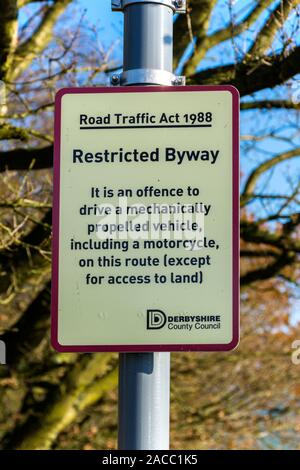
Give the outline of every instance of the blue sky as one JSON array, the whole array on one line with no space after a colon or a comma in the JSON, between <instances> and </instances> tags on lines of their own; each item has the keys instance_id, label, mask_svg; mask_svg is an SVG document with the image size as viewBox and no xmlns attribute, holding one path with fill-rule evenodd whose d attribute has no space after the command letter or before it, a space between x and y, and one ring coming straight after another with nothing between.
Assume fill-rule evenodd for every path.
<instances>
[{"instance_id":1,"label":"blue sky","mask_svg":"<svg viewBox=\"0 0 300 470\"><path fill-rule=\"evenodd\" d=\"M112 40L117 39L122 35L123 14L119 12L111 12L111 0L78 0L79 5L82 9L86 9L86 13L88 20L92 23L99 24L100 28L103 29L103 36L106 37L108 42Z\"/></svg>"}]
</instances>

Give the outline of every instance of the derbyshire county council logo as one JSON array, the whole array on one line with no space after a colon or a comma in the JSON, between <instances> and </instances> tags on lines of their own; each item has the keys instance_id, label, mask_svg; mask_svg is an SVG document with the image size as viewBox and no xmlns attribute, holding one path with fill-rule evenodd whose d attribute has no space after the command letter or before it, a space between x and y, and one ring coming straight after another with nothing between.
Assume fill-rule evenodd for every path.
<instances>
[{"instance_id":1,"label":"derbyshire county council logo","mask_svg":"<svg viewBox=\"0 0 300 470\"><path fill-rule=\"evenodd\" d=\"M165 313L160 310L148 309L147 312L147 328L148 330L159 329L163 328L165 326L167 319Z\"/></svg>"}]
</instances>

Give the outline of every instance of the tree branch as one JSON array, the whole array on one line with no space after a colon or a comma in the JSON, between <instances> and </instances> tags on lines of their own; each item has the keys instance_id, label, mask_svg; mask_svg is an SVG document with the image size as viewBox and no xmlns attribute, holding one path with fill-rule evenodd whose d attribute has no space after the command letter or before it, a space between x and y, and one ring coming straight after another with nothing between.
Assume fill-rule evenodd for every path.
<instances>
[{"instance_id":1,"label":"tree branch","mask_svg":"<svg viewBox=\"0 0 300 470\"><path fill-rule=\"evenodd\" d=\"M34 169L40 169L51 168L53 164L53 146L49 144L49 146L41 148L22 149L18 149L12 150L5 152L0 152L0 172L7 170L28 170L29 168Z\"/></svg>"},{"instance_id":2,"label":"tree branch","mask_svg":"<svg viewBox=\"0 0 300 470\"><path fill-rule=\"evenodd\" d=\"M13 240L9 246L1 250L0 255L0 265L1 269L0 286L0 293L6 298L0 300L4 303L9 303L14 298L18 291L19 286L24 284L40 275L45 276L48 274L50 267L50 260L44 254L50 251L52 211L48 211L40 222L26 235L22 238Z\"/></svg>"},{"instance_id":3,"label":"tree branch","mask_svg":"<svg viewBox=\"0 0 300 470\"><path fill-rule=\"evenodd\" d=\"M265 0L259 2L250 12L246 18L236 25L229 25L221 29L210 35L203 37L197 37L194 52L187 62L183 73L188 76L194 73L201 60L204 58L208 50L213 47L227 40L239 35L253 24L271 3L273 3L273 0Z\"/></svg>"},{"instance_id":4,"label":"tree branch","mask_svg":"<svg viewBox=\"0 0 300 470\"><path fill-rule=\"evenodd\" d=\"M291 11L295 7L300 3L300 0L280 0L278 5L265 22L252 46L248 51L248 55L253 58L260 58L271 46L279 29L284 23L288 17Z\"/></svg>"},{"instance_id":5,"label":"tree branch","mask_svg":"<svg viewBox=\"0 0 300 470\"><path fill-rule=\"evenodd\" d=\"M287 266L292 264L296 258L296 254L292 252L285 252L278 257L275 261L269 264L265 267L260 267L241 276L240 283L243 287L260 280L260 281L268 279L273 277L278 274L281 270Z\"/></svg>"},{"instance_id":6,"label":"tree branch","mask_svg":"<svg viewBox=\"0 0 300 470\"><path fill-rule=\"evenodd\" d=\"M254 194L256 185L259 178L262 174L269 170L276 165L284 161L300 156L300 147L292 150L278 155L264 162L253 170L246 182L244 188L241 198L241 204L242 206L248 201L251 194Z\"/></svg>"},{"instance_id":7,"label":"tree branch","mask_svg":"<svg viewBox=\"0 0 300 470\"><path fill-rule=\"evenodd\" d=\"M280 54L276 55L267 56L262 60L251 62L242 62L238 64L234 64L208 69L197 73L189 77L189 83L206 85L217 84L231 84L239 89L241 96L244 96L266 88L271 88L283 83L300 72L300 45L290 54L286 57Z\"/></svg>"},{"instance_id":8,"label":"tree branch","mask_svg":"<svg viewBox=\"0 0 300 470\"><path fill-rule=\"evenodd\" d=\"M34 3L40 3L48 1L49 0L18 0L18 7L19 9L29 4ZM56 0L52 0L54 1Z\"/></svg>"},{"instance_id":9,"label":"tree branch","mask_svg":"<svg viewBox=\"0 0 300 470\"><path fill-rule=\"evenodd\" d=\"M261 258L274 257L278 257L278 252L274 250L270 249L270 250L263 249L257 250L256 251L251 249L244 249L240 250L240 255L241 257L252 258Z\"/></svg>"},{"instance_id":10,"label":"tree branch","mask_svg":"<svg viewBox=\"0 0 300 470\"><path fill-rule=\"evenodd\" d=\"M28 67L34 58L42 52L52 39L53 28L60 17L72 0L60 0L49 6L38 26L29 39L17 47L9 75L9 81L13 81L23 73Z\"/></svg>"},{"instance_id":11,"label":"tree branch","mask_svg":"<svg viewBox=\"0 0 300 470\"><path fill-rule=\"evenodd\" d=\"M0 121L0 141L3 140L10 140L17 139L23 141L27 141L29 137L28 134L25 129L18 127L12 125L8 123L2 123L2 125Z\"/></svg>"},{"instance_id":12,"label":"tree branch","mask_svg":"<svg viewBox=\"0 0 300 470\"><path fill-rule=\"evenodd\" d=\"M27 360L30 364L29 357L45 335L50 322L50 317L49 313L50 307L50 289L51 285L49 281L40 291L25 311L19 320L15 323L11 329L4 334L1 338L7 346L7 361L11 368L18 368L19 362L22 361L23 368Z\"/></svg>"},{"instance_id":13,"label":"tree branch","mask_svg":"<svg viewBox=\"0 0 300 470\"><path fill-rule=\"evenodd\" d=\"M218 0L200 0L190 0L188 3L188 15L190 15L191 25L191 31L189 31L188 23L186 15L179 15L174 26L174 68L175 70L184 52L191 40L191 35L196 36L199 40L204 39L209 25L209 21L212 11Z\"/></svg>"},{"instance_id":14,"label":"tree branch","mask_svg":"<svg viewBox=\"0 0 300 470\"><path fill-rule=\"evenodd\" d=\"M112 357L110 353L98 355L85 355L80 358L73 368L64 379L63 384L50 400L44 411L34 418L28 420L23 427L16 432L9 441L7 448L16 448L20 450L46 450L50 449L58 434L74 421L78 415L101 398L105 392L112 389L117 384L117 370L115 362L111 363Z\"/></svg>"},{"instance_id":15,"label":"tree branch","mask_svg":"<svg viewBox=\"0 0 300 470\"><path fill-rule=\"evenodd\" d=\"M270 231L264 228L261 228L259 224L255 222L251 222L244 220L241 221L240 228L241 237L245 242L258 244L269 245L283 251L289 252L300 253L300 239L290 236L293 231L299 226L300 220L300 214L295 214L295 217L291 216L290 221L283 225L282 231L278 233L279 232Z\"/></svg>"},{"instance_id":16,"label":"tree branch","mask_svg":"<svg viewBox=\"0 0 300 470\"><path fill-rule=\"evenodd\" d=\"M17 43L18 17L17 0L0 0L0 12L1 10L0 19L0 80L5 80L9 69L13 60L13 56Z\"/></svg>"},{"instance_id":17,"label":"tree branch","mask_svg":"<svg viewBox=\"0 0 300 470\"><path fill-rule=\"evenodd\" d=\"M243 102L241 103L240 108L240 109L244 111L258 109L289 109L300 110L300 102L298 103L292 101L286 100L258 100L260 101Z\"/></svg>"}]
</instances>

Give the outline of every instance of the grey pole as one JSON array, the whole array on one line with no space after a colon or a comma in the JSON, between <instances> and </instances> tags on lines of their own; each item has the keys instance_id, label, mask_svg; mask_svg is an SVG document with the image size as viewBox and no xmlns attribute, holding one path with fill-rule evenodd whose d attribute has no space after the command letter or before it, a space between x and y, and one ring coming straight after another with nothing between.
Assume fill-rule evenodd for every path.
<instances>
[{"instance_id":1,"label":"grey pole","mask_svg":"<svg viewBox=\"0 0 300 470\"><path fill-rule=\"evenodd\" d=\"M132 353L120 354L119 365L119 427L118 446L120 450L165 450L169 448L169 421L170 367L170 353Z\"/></svg>"},{"instance_id":2,"label":"grey pole","mask_svg":"<svg viewBox=\"0 0 300 470\"><path fill-rule=\"evenodd\" d=\"M119 355L119 425L118 446L120 450L165 450L169 448L169 413L170 391L170 353L148 353L125 353ZM183 84L183 77L175 77L172 72L173 50L173 15L175 11L180 12L185 12L185 0L112 0L112 9L124 12L124 53L123 72L120 77L113 75L111 84L132 85L164 85Z\"/></svg>"}]
</instances>

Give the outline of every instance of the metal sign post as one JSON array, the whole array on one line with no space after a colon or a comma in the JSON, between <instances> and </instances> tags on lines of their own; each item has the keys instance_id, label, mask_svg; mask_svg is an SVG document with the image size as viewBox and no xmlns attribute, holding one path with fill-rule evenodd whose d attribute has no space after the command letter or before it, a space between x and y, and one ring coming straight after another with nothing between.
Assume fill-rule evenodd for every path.
<instances>
[{"instance_id":1,"label":"metal sign post","mask_svg":"<svg viewBox=\"0 0 300 470\"><path fill-rule=\"evenodd\" d=\"M170 353L120 353L119 368L119 450L164 450L169 448ZM124 12L124 55L123 72L120 77L115 75L112 78L112 85L162 85L167 86L184 84L183 77L177 77L172 74L173 51L173 13L185 12L185 0L112 0L112 10Z\"/></svg>"}]
</instances>

